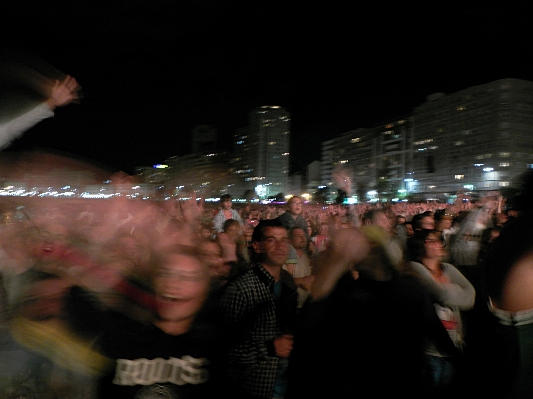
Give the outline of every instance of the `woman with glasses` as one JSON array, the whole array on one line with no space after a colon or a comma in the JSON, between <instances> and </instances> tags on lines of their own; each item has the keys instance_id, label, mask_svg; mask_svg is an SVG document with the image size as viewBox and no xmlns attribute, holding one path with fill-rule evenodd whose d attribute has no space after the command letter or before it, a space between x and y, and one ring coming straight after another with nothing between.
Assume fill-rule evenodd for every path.
<instances>
[{"instance_id":1,"label":"woman with glasses","mask_svg":"<svg viewBox=\"0 0 533 399\"><path fill-rule=\"evenodd\" d=\"M475 288L460 271L451 264L444 262L447 254L439 234L434 230L421 229L415 232L413 236L408 240L408 254L412 271L417 275L433 301L437 313L448 333L458 348L462 349L464 341L464 331L461 316L461 312L472 309L475 301ZM434 398L445 397L458 387L460 377L456 365L440 353L433 343L428 342L426 351L427 367L427 381Z\"/></svg>"}]
</instances>

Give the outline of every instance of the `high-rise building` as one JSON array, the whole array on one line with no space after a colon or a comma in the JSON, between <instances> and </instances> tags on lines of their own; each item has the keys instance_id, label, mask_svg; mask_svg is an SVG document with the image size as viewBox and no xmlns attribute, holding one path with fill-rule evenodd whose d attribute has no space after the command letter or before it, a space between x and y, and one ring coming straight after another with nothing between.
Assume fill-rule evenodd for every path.
<instances>
[{"instance_id":1,"label":"high-rise building","mask_svg":"<svg viewBox=\"0 0 533 399\"><path fill-rule=\"evenodd\" d=\"M247 187L256 190L260 197L265 198L275 196L279 193L287 194L289 165L290 114L280 106L262 106L251 111L249 117L249 126L236 132L234 136L234 174L238 175Z\"/></svg>"},{"instance_id":2,"label":"high-rise building","mask_svg":"<svg viewBox=\"0 0 533 399\"><path fill-rule=\"evenodd\" d=\"M365 200L365 195L360 195L361 191L366 191L374 188L377 176L377 137L375 129L370 129L361 128L344 133L336 138L322 143L322 151L321 174L322 185L327 186L334 199L337 194L338 187L334 185L333 173L339 168L348 171L353 182L353 189L361 201Z\"/></svg>"},{"instance_id":3,"label":"high-rise building","mask_svg":"<svg viewBox=\"0 0 533 399\"><path fill-rule=\"evenodd\" d=\"M359 200L365 200L364 190L373 191L383 200L410 196L418 200L428 200L453 201L459 191L483 193L515 186L523 172L533 167L533 82L514 79L503 79L448 94L438 93L428 96L426 102L415 108L410 115L394 119L371 128L349 131L334 139L322 143L322 185L333 186L332 172L338 167L348 168L353 175L354 189L360 193Z\"/></svg>"},{"instance_id":4,"label":"high-rise building","mask_svg":"<svg viewBox=\"0 0 533 399\"><path fill-rule=\"evenodd\" d=\"M447 95L439 93L429 96L425 103L415 108L411 117L413 136L412 166L408 191L428 198L433 197L443 200L461 190L481 192L486 191L496 191L513 185L514 180L533 165L533 82L514 79L504 79L472 87Z\"/></svg>"}]
</instances>

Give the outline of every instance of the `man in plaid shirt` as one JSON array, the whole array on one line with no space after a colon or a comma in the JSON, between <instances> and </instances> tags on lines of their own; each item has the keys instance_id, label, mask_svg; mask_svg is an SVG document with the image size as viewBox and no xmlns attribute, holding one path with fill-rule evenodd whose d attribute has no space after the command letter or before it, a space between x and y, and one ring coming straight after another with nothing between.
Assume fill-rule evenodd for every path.
<instances>
[{"instance_id":1,"label":"man in plaid shirt","mask_svg":"<svg viewBox=\"0 0 533 399\"><path fill-rule=\"evenodd\" d=\"M289 250L289 241L288 232L278 220L274 219L263 220L255 227L252 237L252 245L258 261L251 269L228 284L220 303L226 319L228 337L227 370L237 392L230 393L232 397L270 399L283 397L286 389L286 370L293 343L292 335L297 306L297 287L291 275L282 268L288 258Z\"/></svg>"}]
</instances>

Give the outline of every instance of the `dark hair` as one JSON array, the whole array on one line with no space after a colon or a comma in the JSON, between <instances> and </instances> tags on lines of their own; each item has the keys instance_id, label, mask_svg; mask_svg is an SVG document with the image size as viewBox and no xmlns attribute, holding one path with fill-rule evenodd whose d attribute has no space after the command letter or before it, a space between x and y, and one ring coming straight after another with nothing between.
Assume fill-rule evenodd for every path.
<instances>
[{"instance_id":1,"label":"dark hair","mask_svg":"<svg viewBox=\"0 0 533 399\"><path fill-rule=\"evenodd\" d=\"M375 218L378 213L382 213L386 215L384 216L387 216L386 212L382 209L372 209L367 211L366 211L363 216L362 221L365 225L366 221L368 221L372 224Z\"/></svg>"},{"instance_id":2,"label":"dark hair","mask_svg":"<svg viewBox=\"0 0 533 399\"><path fill-rule=\"evenodd\" d=\"M454 216L446 211L445 209L440 209L435 211L433 216L435 221L438 222L445 219L448 220L453 220L454 218Z\"/></svg>"},{"instance_id":3,"label":"dark hair","mask_svg":"<svg viewBox=\"0 0 533 399\"><path fill-rule=\"evenodd\" d=\"M235 219L227 219L223 224L223 231L226 232L229 228L230 227L234 225L240 226L240 223Z\"/></svg>"},{"instance_id":4,"label":"dark hair","mask_svg":"<svg viewBox=\"0 0 533 399\"><path fill-rule=\"evenodd\" d=\"M284 228L283 224L277 219L262 219L254 229L253 233L252 234L252 242L259 242L263 240L264 238L264 232L266 228L271 227L279 227Z\"/></svg>"},{"instance_id":5,"label":"dark hair","mask_svg":"<svg viewBox=\"0 0 533 399\"><path fill-rule=\"evenodd\" d=\"M303 227L299 226L294 226L292 227L288 230L289 234L289 237L292 237L292 232L295 230L303 230L307 237L307 233Z\"/></svg>"},{"instance_id":6,"label":"dark hair","mask_svg":"<svg viewBox=\"0 0 533 399\"><path fill-rule=\"evenodd\" d=\"M226 194L221 195L220 200L220 202L224 202L228 200L232 200L232 196L231 195L226 193Z\"/></svg>"},{"instance_id":7,"label":"dark hair","mask_svg":"<svg viewBox=\"0 0 533 399\"><path fill-rule=\"evenodd\" d=\"M414 230L418 230L423 228L421 224L424 217L432 217L434 220L434 213L430 211L424 211L426 212L419 213L413 216L411 220L413 227Z\"/></svg>"},{"instance_id":8,"label":"dark hair","mask_svg":"<svg viewBox=\"0 0 533 399\"><path fill-rule=\"evenodd\" d=\"M412 261L420 261L426 254L425 242L427 238L430 234L436 234L436 230L424 229L415 230L414 234L407 240L407 258Z\"/></svg>"}]
</instances>

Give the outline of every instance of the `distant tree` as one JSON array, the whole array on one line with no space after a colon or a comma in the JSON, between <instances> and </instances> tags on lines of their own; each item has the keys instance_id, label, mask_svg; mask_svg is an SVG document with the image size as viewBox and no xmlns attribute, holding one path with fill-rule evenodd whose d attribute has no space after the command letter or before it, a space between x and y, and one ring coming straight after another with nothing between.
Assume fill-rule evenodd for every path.
<instances>
[{"instance_id":1,"label":"distant tree","mask_svg":"<svg viewBox=\"0 0 533 399\"><path fill-rule=\"evenodd\" d=\"M344 191L340 189L338 189L337 192L337 196L335 200L335 203L340 204L342 204L347 197L347 193Z\"/></svg>"},{"instance_id":2,"label":"distant tree","mask_svg":"<svg viewBox=\"0 0 533 399\"><path fill-rule=\"evenodd\" d=\"M356 194L360 203L366 201L367 198L366 194L368 190L368 186L366 182L358 182L356 186Z\"/></svg>"},{"instance_id":3,"label":"distant tree","mask_svg":"<svg viewBox=\"0 0 533 399\"><path fill-rule=\"evenodd\" d=\"M249 190L245 190L244 194L243 192L243 197L247 202L251 202L255 197L256 195L255 190L251 189L247 189Z\"/></svg>"},{"instance_id":4,"label":"distant tree","mask_svg":"<svg viewBox=\"0 0 533 399\"><path fill-rule=\"evenodd\" d=\"M285 196L282 192L275 194L275 200L278 202L284 202L285 200Z\"/></svg>"},{"instance_id":5,"label":"distant tree","mask_svg":"<svg viewBox=\"0 0 533 399\"><path fill-rule=\"evenodd\" d=\"M326 187L322 187L324 188L320 188L315 192L313 194L313 201L319 203L325 203L328 201L329 195L329 189Z\"/></svg>"}]
</instances>

